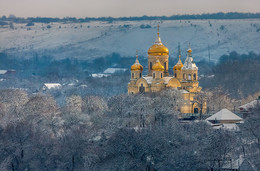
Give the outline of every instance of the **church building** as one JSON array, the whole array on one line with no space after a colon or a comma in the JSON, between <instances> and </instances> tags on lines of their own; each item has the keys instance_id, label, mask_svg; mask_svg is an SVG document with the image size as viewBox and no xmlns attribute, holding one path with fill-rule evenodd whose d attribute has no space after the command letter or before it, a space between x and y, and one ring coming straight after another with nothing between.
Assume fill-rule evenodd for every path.
<instances>
[{"instance_id":1,"label":"church building","mask_svg":"<svg viewBox=\"0 0 260 171\"><path fill-rule=\"evenodd\" d=\"M177 63L173 68L174 74L173 76L169 75L169 68L168 64L169 56L169 51L167 47L163 45L160 38L159 31L159 24L158 27L157 37L155 42L148 50L148 74L144 77L142 73L143 71L143 66L139 62L137 54L135 63L131 67L131 78L128 84L128 94L130 94L156 92L160 91L168 87L178 89L182 94L184 98L185 102L179 111L182 113L199 113L200 109L199 104L194 100L194 96L199 93L200 93L202 88L199 86L198 75L198 68L193 60L192 53L192 49L189 47L187 51L188 54L183 65L181 59L180 48L179 51L179 59ZM206 107L206 102L202 106L202 111L204 114Z\"/></svg>"}]
</instances>

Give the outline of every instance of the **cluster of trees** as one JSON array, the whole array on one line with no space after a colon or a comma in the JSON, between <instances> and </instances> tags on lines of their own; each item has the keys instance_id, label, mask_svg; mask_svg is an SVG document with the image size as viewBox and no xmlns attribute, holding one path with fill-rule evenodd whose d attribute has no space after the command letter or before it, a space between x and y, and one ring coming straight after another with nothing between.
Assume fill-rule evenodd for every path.
<instances>
[{"instance_id":1,"label":"cluster of trees","mask_svg":"<svg viewBox=\"0 0 260 171\"><path fill-rule=\"evenodd\" d=\"M256 109L253 114L241 127L241 131L235 132L220 129L218 130L213 129L205 122L180 123L177 118L178 114L177 107L184 102L178 91L170 89L156 94L142 95L120 95L106 99L96 96L81 97L75 95L68 97L64 106L58 106L53 98L49 95L35 94L28 95L25 91L17 89L7 89L0 91L0 163L0 170L117 170L188 170L211 169L221 169L231 159L236 160L241 155L253 161L255 165L260 164L259 157L260 149L259 138L260 108Z\"/></svg>"},{"instance_id":2,"label":"cluster of trees","mask_svg":"<svg viewBox=\"0 0 260 171\"><path fill-rule=\"evenodd\" d=\"M92 60L82 60L74 58L69 58L58 60L53 59L52 56L40 56L36 53L32 58L26 59L28 58L17 58L14 56L7 55L6 53L2 52L0 55L0 69L14 69L19 72L19 77L27 78L33 75L36 76L40 76L43 78L48 77L46 78L56 77L53 79L66 78L72 78L83 79L90 76L88 74L97 73L102 73L106 69L110 67L115 66L118 68L125 68L125 67L129 68L134 61L133 57L121 57L118 53L113 53L104 57L97 58Z\"/></svg>"},{"instance_id":3,"label":"cluster of trees","mask_svg":"<svg viewBox=\"0 0 260 171\"><path fill-rule=\"evenodd\" d=\"M36 53L33 58L26 59L24 58L16 58L4 53L0 53L0 69L4 69L8 70L12 69L16 70L16 74L6 75L0 75L0 79L5 78L1 82L0 87L1 89L8 88L22 88L32 93L40 91L40 90L44 83L59 83L63 85L61 90L55 91L50 92L57 101L57 98L62 99L73 94L85 96L86 95L94 95L111 96L127 92L127 82L129 81L130 71L114 73L111 77L97 78L92 78L90 74L97 73L103 73L105 69L112 67L125 68L125 67L129 68L133 62L133 57L126 57L124 58L117 54L112 54L105 57L93 59L92 61L88 60L81 60L73 58L69 59L55 60L49 56L38 56ZM86 85L85 87L81 87L81 85Z\"/></svg>"},{"instance_id":4,"label":"cluster of trees","mask_svg":"<svg viewBox=\"0 0 260 171\"><path fill-rule=\"evenodd\" d=\"M242 99L246 98L250 95L252 95L260 92L259 86L260 82L260 74L259 70L260 62L260 55L255 53L243 54L237 54L236 52L232 52L228 55L224 55L219 58L219 62L214 66L212 68L211 73L215 76L211 78L203 79L199 82L204 88L209 89L216 87L220 88L227 93L231 97L237 99Z\"/></svg>"},{"instance_id":5,"label":"cluster of trees","mask_svg":"<svg viewBox=\"0 0 260 171\"><path fill-rule=\"evenodd\" d=\"M8 23L6 21L18 23L27 23L36 22L41 23L62 22L80 22L101 21L111 22L116 21L132 21L153 20L177 20L198 19L245 19L260 18L260 13L246 13L232 12L226 13L221 12L217 13L210 13L212 14L207 13L203 14L183 15L162 16L146 16L146 15L139 17L121 17L117 18L109 17L100 17L96 18L92 17L80 18L70 17L60 18L40 17L30 17L28 18L16 17L13 15L8 16L10 17L2 16L0 19L0 24L6 25L4 24Z\"/></svg>"}]
</instances>

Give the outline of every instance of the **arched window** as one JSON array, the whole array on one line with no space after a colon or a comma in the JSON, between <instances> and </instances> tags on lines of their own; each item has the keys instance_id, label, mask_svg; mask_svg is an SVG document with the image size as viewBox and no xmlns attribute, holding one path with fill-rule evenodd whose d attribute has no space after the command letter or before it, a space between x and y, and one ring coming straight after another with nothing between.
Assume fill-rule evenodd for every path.
<instances>
[{"instance_id":1,"label":"arched window","mask_svg":"<svg viewBox=\"0 0 260 171\"><path fill-rule=\"evenodd\" d=\"M191 74L188 75L188 80L191 80Z\"/></svg>"},{"instance_id":2,"label":"arched window","mask_svg":"<svg viewBox=\"0 0 260 171\"><path fill-rule=\"evenodd\" d=\"M140 79L142 77L142 73L140 73Z\"/></svg>"},{"instance_id":3,"label":"arched window","mask_svg":"<svg viewBox=\"0 0 260 171\"><path fill-rule=\"evenodd\" d=\"M187 80L186 79L186 74L184 72L183 77L183 79Z\"/></svg>"},{"instance_id":4,"label":"arched window","mask_svg":"<svg viewBox=\"0 0 260 171\"><path fill-rule=\"evenodd\" d=\"M134 73L132 73L132 79L134 79Z\"/></svg>"},{"instance_id":5,"label":"arched window","mask_svg":"<svg viewBox=\"0 0 260 171\"><path fill-rule=\"evenodd\" d=\"M175 72L175 77L177 77L177 74Z\"/></svg>"},{"instance_id":6,"label":"arched window","mask_svg":"<svg viewBox=\"0 0 260 171\"><path fill-rule=\"evenodd\" d=\"M155 78L155 73L153 73L153 78Z\"/></svg>"},{"instance_id":7,"label":"arched window","mask_svg":"<svg viewBox=\"0 0 260 171\"><path fill-rule=\"evenodd\" d=\"M166 67L167 63L165 61L164 63L164 72L166 72Z\"/></svg>"},{"instance_id":8,"label":"arched window","mask_svg":"<svg viewBox=\"0 0 260 171\"><path fill-rule=\"evenodd\" d=\"M152 70L152 62L150 62L150 70Z\"/></svg>"},{"instance_id":9,"label":"arched window","mask_svg":"<svg viewBox=\"0 0 260 171\"><path fill-rule=\"evenodd\" d=\"M196 74L194 72L193 76L193 80L196 80Z\"/></svg>"},{"instance_id":10,"label":"arched window","mask_svg":"<svg viewBox=\"0 0 260 171\"><path fill-rule=\"evenodd\" d=\"M162 79L163 75L161 72L161 77Z\"/></svg>"}]
</instances>

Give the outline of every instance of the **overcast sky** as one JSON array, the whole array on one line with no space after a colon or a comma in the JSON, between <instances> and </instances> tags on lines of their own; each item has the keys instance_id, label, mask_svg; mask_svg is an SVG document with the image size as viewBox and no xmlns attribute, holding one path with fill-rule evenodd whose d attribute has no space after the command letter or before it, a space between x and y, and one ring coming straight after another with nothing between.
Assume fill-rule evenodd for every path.
<instances>
[{"instance_id":1,"label":"overcast sky","mask_svg":"<svg viewBox=\"0 0 260 171\"><path fill-rule=\"evenodd\" d=\"M0 0L0 16L5 15L13 14L20 17L34 17L38 16L45 17L64 17L68 16L79 17L92 17L109 16L113 17L128 16L140 16L144 15L155 16L160 16L164 15L168 16L176 14L198 14L203 13L226 12L260 12L260 0Z\"/></svg>"}]
</instances>

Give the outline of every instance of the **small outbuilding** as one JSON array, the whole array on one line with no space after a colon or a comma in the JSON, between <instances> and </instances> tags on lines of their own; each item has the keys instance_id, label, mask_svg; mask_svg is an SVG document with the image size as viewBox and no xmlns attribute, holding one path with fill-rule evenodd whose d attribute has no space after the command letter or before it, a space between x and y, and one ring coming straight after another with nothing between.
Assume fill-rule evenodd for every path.
<instances>
[{"instance_id":1,"label":"small outbuilding","mask_svg":"<svg viewBox=\"0 0 260 171\"><path fill-rule=\"evenodd\" d=\"M45 91L53 89L59 89L63 86L61 84L57 83L44 83L44 84L41 89L43 91Z\"/></svg>"},{"instance_id":2,"label":"small outbuilding","mask_svg":"<svg viewBox=\"0 0 260 171\"><path fill-rule=\"evenodd\" d=\"M206 119L206 121L208 121L214 124L218 123L227 124L239 123L239 122L243 121L243 119L227 109L225 109L225 108L221 110L215 114Z\"/></svg>"},{"instance_id":3,"label":"small outbuilding","mask_svg":"<svg viewBox=\"0 0 260 171\"><path fill-rule=\"evenodd\" d=\"M256 166L251 163L251 162L246 159L240 164L242 165L240 165L238 170L241 171L257 171L257 170Z\"/></svg>"},{"instance_id":4,"label":"small outbuilding","mask_svg":"<svg viewBox=\"0 0 260 171\"><path fill-rule=\"evenodd\" d=\"M244 117L244 118L248 116L249 113L250 115L255 107L256 109L258 105L260 108L260 97L259 95L258 99L252 101L239 107L240 113L242 113Z\"/></svg>"}]
</instances>

